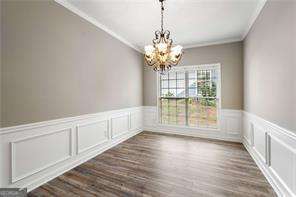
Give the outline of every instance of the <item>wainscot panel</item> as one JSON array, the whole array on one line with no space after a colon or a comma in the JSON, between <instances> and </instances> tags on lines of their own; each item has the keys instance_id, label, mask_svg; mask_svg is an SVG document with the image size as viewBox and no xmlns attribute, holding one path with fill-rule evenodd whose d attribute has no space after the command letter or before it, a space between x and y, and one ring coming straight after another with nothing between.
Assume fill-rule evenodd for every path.
<instances>
[{"instance_id":1,"label":"wainscot panel","mask_svg":"<svg viewBox=\"0 0 296 197\"><path fill-rule=\"evenodd\" d=\"M134 112L130 114L130 129L132 130L136 130L142 127L142 121L143 123L142 119L143 121L142 111L136 111L138 112Z\"/></svg>"},{"instance_id":2,"label":"wainscot panel","mask_svg":"<svg viewBox=\"0 0 296 197\"><path fill-rule=\"evenodd\" d=\"M244 128L243 143L246 148L249 152L259 167L278 195L284 197L291 197L296 196L296 135L292 132L284 129L253 114L248 113L244 111L243 120Z\"/></svg>"},{"instance_id":3,"label":"wainscot panel","mask_svg":"<svg viewBox=\"0 0 296 197\"><path fill-rule=\"evenodd\" d=\"M122 114L124 115L119 115L116 117L111 118L111 133L112 139L118 137L119 137L124 134L128 131L129 131L129 114Z\"/></svg>"},{"instance_id":4,"label":"wainscot panel","mask_svg":"<svg viewBox=\"0 0 296 197\"><path fill-rule=\"evenodd\" d=\"M15 187L22 188L27 187L29 191L54 178L95 156L142 131L142 107L136 107L134 108L129 108L79 116L24 125L0 129L0 148L1 152L0 159L0 187Z\"/></svg>"},{"instance_id":5,"label":"wainscot panel","mask_svg":"<svg viewBox=\"0 0 296 197\"><path fill-rule=\"evenodd\" d=\"M11 142L11 167L12 181L13 183L17 181L25 178L41 171L55 164L65 160L71 157L72 141L71 133L71 129L66 129L64 130L60 130L49 133L33 136L21 139L17 139Z\"/></svg>"},{"instance_id":6,"label":"wainscot panel","mask_svg":"<svg viewBox=\"0 0 296 197\"><path fill-rule=\"evenodd\" d=\"M87 123L82 124L84 125L77 125L77 154L88 150L94 147L104 143L108 141L109 137L108 130L108 121L106 120L102 120L100 121L93 122Z\"/></svg>"}]
</instances>

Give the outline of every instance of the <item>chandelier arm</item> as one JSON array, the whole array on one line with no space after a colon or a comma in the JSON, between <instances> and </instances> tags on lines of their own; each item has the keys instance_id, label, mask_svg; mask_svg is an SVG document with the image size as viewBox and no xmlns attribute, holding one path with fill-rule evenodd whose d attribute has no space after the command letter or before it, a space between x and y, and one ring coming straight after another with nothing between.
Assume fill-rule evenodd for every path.
<instances>
[{"instance_id":1,"label":"chandelier arm","mask_svg":"<svg viewBox=\"0 0 296 197\"><path fill-rule=\"evenodd\" d=\"M169 63L175 66L176 65L180 62L182 56L182 52L179 57L178 57L176 61L169 60Z\"/></svg>"},{"instance_id":2,"label":"chandelier arm","mask_svg":"<svg viewBox=\"0 0 296 197\"><path fill-rule=\"evenodd\" d=\"M144 59L147 65L148 64L150 66L151 66L157 62L153 57L152 61L149 61L147 57L146 56L145 54Z\"/></svg>"},{"instance_id":3,"label":"chandelier arm","mask_svg":"<svg viewBox=\"0 0 296 197\"><path fill-rule=\"evenodd\" d=\"M170 31L169 30L165 30L164 33L163 33L165 38L168 39L169 39L170 35Z\"/></svg>"},{"instance_id":4,"label":"chandelier arm","mask_svg":"<svg viewBox=\"0 0 296 197\"><path fill-rule=\"evenodd\" d=\"M154 66L153 70L156 71L160 71L161 66L158 62L154 63L159 65L155 66Z\"/></svg>"},{"instance_id":5,"label":"chandelier arm","mask_svg":"<svg viewBox=\"0 0 296 197\"><path fill-rule=\"evenodd\" d=\"M169 66L173 66L171 65L175 66L176 65L174 61L169 60L168 63Z\"/></svg>"},{"instance_id":6,"label":"chandelier arm","mask_svg":"<svg viewBox=\"0 0 296 197\"><path fill-rule=\"evenodd\" d=\"M160 41L161 37L161 33L158 29L156 32L155 30L155 39L152 40L153 44L158 44Z\"/></svg>"},{"instance_id":7,"label":"chandelier arm","mask_svg":"<svg viewBox=\"0 0 296 197\"><path fill-rule=\"evenodd\" d=\"M157 62L157 61L150 62L146 60L146 57L145 59L146 63L150 66L154 66Z\"/></svg>"},{"instance_id":8,"label":"chandelier arm","mask_svg":"<svg viewBox=\"0 0 296 197\"><path fill-rule=\"evenodd\" d=\"M172 39L168 38L170 37L170 31L169 30L165 30L164 34L163 32L163 36L165 43L167 43L168 45L172 45Z\"/></svg>"},{"instance_id":9,"label":"chandelier arm","mask_svg":"<svg viewBox=\"0 0 296 197\"><path fill-rule=\"evenodd\" d=\"M172 45L173 42L172 39L165 39L165 41L168 45Z\"/></svg>"},{"instance_id":10,"label":"chandelier arm","mask_svg":"<svg viewBox=\"0 0 296 197\"><path fill-rule=\"evenodd\" d=\"M155 39L159 39L161 37L161 33L158 29L156 32L155 30Z\"/></svg>"},{"instance_id":11,"label":"chandelier arm","mask_svg":"<svg viewBox=\"0 0 296 197\"><path fill-rule=\"evenodd\" d=\"M153 62L147 64L150 66L153 67L156 67L154 66L158 63L155 59Z\"/></svg>"},{"instance_id":12,"label":"chandelier arm","mask_svg":"<svg viewBox=\"0 0 296 197\"><path fill-rule=\"evenodd\" d=\"M155 67L155 65L159 62L156 61L150 66ZM156 67L158 67L157 65Z\"/></svg>"}]
</instances>

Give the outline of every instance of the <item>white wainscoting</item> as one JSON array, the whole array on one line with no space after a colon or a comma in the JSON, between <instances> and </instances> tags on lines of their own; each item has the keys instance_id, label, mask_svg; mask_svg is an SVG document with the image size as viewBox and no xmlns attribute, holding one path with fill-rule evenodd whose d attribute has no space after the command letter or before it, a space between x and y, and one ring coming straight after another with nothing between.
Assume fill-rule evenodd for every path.
<instances>
[{"instance_id":1,"label":"white wainscoting","mask_svg":"<svg viewBox=\"0 0 296 197\"><path fill-rule=\"evenodd\" d=\"M64 130L60 130L44 134L34 136L26 137L23 139L18 139L14 141L10 142L11 146L11 177L12 183L39 172L59 162L66 160L72 156L71 129L66 129ZM39 155L38 159L27 159L33 155ZM52 154L42 154L45 153L50 153Z\"/></svg>"},{"instance_id":2,"label":"white wainscoting","mask_svg":"<svg viewBox=\"0 0 296 197\"><path fill-rule=\"evenodd\" d=\"M111 118L111 135L112 139L119 137L129 131L129 114L123 114L115 117Z\"/></svg>"},{"instance_id":3,"label":"white wainscoting","mask_svg":"<svg viewBox=\"0 0 296 197\"><path fill-rule=\"evenodd\" d=\"M142 107L129 108L85 115L80 116L18 126L0 129L0 148L1 152L0 159L0 187L27 187L29 191L50 180L106 150L125 140L142 131Z\"/></svg>"},{"instance_id":4,"label":"white wainscoting","mask_svg":"<svg viewBox=\"0 0 296 197\"><path fill-rule=\"evenodd\" d=\"M182 126L176 126L159 124L157 118L157 106L144 106L143 109L144 121L144 125L143 129L147 131L159 132L177 134L190 136L207 138L223 140L229 141L242 142L242 111L238 110L233 110L221 109L220 115L219 128L217 129L202 128L198 128Z\"/></svg>"},{"instance_id":5,"label":"white wainscoting","mask_svg":"<svg viewBox=\"0 0 296 197\"><path fill-rule=\"evenodd\" d=\"M284 129L257 116L246 112L244 112L243 119L244 134L243 135L243 143L246 148L249 152L259 167L278 195L279 196L287 197L291 197L296 196L296 134L290 131Z\"/></svg>"},{"instance_id":6,"label":"white wainscoting","mask_svg":"<svg viewBox=\"0 0 296 197\"><path fill-rule=\"evenodd\" d=\"M1 152L0 159L0 187L27 187L29 191L67 171L140 132L143 130L192 136L240 142L243 137L243 143L263 173L279 196L288 197L296 197L296 134L286 130L261 118L246 112L238 110L230 110L222 109L220 113L219 129L199 129L187 127L163 125L157 123L157 108L154 106L146 106L142 107L130 108L55 120L0 129L0 148Z\"/></svg>"},{"instance_id":7,"label":"white wainscoting","mask_svg":"<svg viewBox=\"0 0 296 197\"><path fill-rule=\"evenodd\" d=\"M77 135L76 140L77 138L77 154L79 154L88 150L94 147L104 143L108 141L110 137L109 138L108 127L108 120L99 120L101 121L97 121L83 124L84 125L77 125L76 129Z\"/></svg>"},{"instance_id":8,"label":"white wainscoting","mask_svg":"<svg viewBox=\"0 0 296 197\"><path fill-rule=\"evenodd\" d=\"M142 112L144 111L136 111L138 112L134 112L130 113L130 130L138 130L138 129L143 127L143 114Z\"/></svg>"}]
</instances>

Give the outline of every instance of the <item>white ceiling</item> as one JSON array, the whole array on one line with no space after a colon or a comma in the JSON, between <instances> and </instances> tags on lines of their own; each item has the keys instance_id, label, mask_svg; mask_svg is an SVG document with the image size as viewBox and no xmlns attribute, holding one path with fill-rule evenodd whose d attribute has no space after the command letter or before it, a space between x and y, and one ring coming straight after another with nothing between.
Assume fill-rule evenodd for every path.
<instances>
[{"instance_id":1,"label":"white ceiling","mask_svg":"<svg viewBox=\"0 0 296 197\"><path fill-rule=\"evenodd\" d=\"M175 44L183 45L185 48L237 41L242 40L245 36L266 2L266 0L165 0L164 28L170 30ZM154 31L160 29L160 5L158 0L55 0L59 3L112 35L140 52L146 44L150 44L154 36Z\"/></svg>"}]
</instances>

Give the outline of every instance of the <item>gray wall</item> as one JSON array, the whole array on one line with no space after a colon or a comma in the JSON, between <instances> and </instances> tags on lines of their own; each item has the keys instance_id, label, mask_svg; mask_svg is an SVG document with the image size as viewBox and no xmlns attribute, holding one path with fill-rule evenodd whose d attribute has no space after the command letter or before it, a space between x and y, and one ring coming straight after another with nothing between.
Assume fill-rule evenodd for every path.
<instances>
[{"instance_id":1,"label":"gray wall","mask_svg":"<svg viewBox=\"0 0 296 197\"><path fill-rule=\"evenodd\" d=\"M93 25L53 1L4 1L2 5L1 13L2 17L2 70L1 74L2 80L2 127L79 115L129 107L141 106L143 102L143 67L142 55Z\"/></svg>"},{"instance_id":2,"label":"gray wall","mask_svg":"<svg viewBox=\"0 0 296 197\"><path fill-rule=\"evenodd\" d=\"M243 55L242 48L243 50L242 42L236 42L232 43L194 48L185 50L184 55L179 65L182 66L191 65L195 65L211 63L221 63L221 73L222 77L221 92L222 100L221 102L222 108L229 109L243 109ZM147 66L145 66L144 73L144 105L149 106L153 106L157 105L157 89L156 74Z\"/></svg>"},{"instance_id":3,"label":"gray wall","mask_svg":"<svg viewBox=\"0 0 296 197\"><path fill-rule=\"evenodd\" d=\"M2 8L1 10L2 4L0 0L0 24L1 22L0 27L0 127L1 129L2 122L2 118L1 113L2 109L1 104L2 96L1 92L2 92L1 78L2 68L2 36L1 38L2 33L1 16L2 16L1 12Z\"/></svg>"},{"instance_id":4,"label":"gray wall","mask_svg":"<svg viewBox=\"0 0 296 197\"><path fill-rule=\"evenodd\" d=\"M295 78L296 70L296 48L296 30L296 2L290 1L268 1L256 21L244 42L244 109L278 125L296 132L296 76Z\"/></svg>"}]
</instances>

